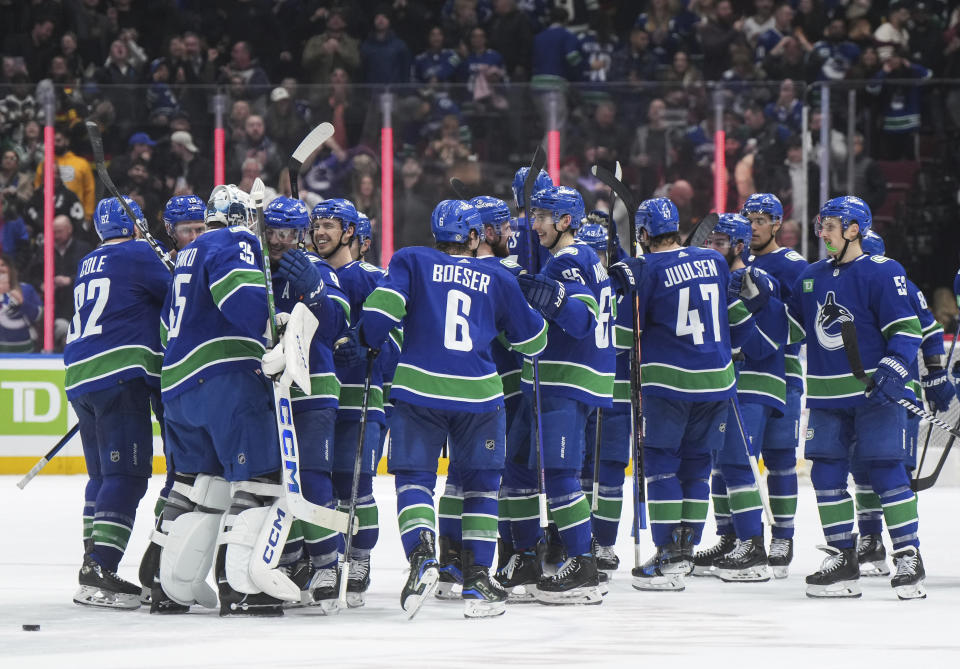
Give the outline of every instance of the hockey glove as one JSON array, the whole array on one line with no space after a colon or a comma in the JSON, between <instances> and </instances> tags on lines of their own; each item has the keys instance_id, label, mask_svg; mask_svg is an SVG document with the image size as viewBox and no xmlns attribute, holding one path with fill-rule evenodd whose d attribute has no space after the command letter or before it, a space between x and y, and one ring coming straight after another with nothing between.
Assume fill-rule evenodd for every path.
<instances>
[{"instance_id":1,"label":"hockey glove","mask_svg":"<svg viewBox=\"0 0 960 669\"><path fill-rule=\"evenodd\" d=\"M740 299L750 312L755 314L764 308L776 289L772 279L764 272L755 268L742 268L732 272L728 286L728 297L735 299Z\"/></svg>"},{"instance_id":2,"label":"hockey glove","mask_svg":"<svg viewBox=\"0 0 960 669\"><path fill-rule=\"evenodd\" d=\"M306 252L294 248L285 253L280 259L275 273L278 278L288 281L292 291L307 307L312 309L318 306L326 295L326 288L321 271L317 264L311 261Z\"/></svg>"},{"instance_id":3,"label":"hockey glove","mask_svg":"<svg viewBox=\"0 0 960 669\"><path fill-rule=\"evenodd\" d=\"M360 324L346 331L343 337L335 343L334 358L336 364L345 367L353 367L365 362L369 351L373 351L374 356L378 355L380 350L368 346L365 342Z\"/></svg>"},{"instance_id":4,"label":"hockey glove","mask_svg":"<svg viewBox=\"0 0 960 669\"><path fill-rule=\"evenodd\" d=\"M642 256L638 258L632 258L626 257L608 268L608 274L614 291L623 295L635 292L644 272L646 261Z\"/></svg>"},{"instance_id":5,"label":"hockey glove","mask_svg":"<svg viewBox=\"0 0 960 669\"><path fill-rule=\"evenodd\" d=\"M530 275L525 274L517 277L518 282L526 300L531 306L539 311L548 320L552 320L564 305L566 301L566 291L561 283L539 274Z\"/></svg>"},{"instance_id":6,"label":"hockey glove","mask_svg":"<svg viewBox=\"0 0 960 669\"><path fill-rule=\"evenodd\" d=\"M928 369L928 373L921 379L921 384L924 392L924 396L929 403L934 412L943 411L947 411L952 400L956 396L956 392L949 380L947 371L943 369L933 370Z\"/></svg>"},{"instance_id":7,"label":"hockey glove","mask_svg":"<svg viewBox=\"0 0 960 669\"><path fill-rule=\"evenodd\" d=\"M283 312L276 313L277 339L276 345L269 348L266 352L262 359L262 368L264 373L269 377L274 377L279 375L285 370L285 356L282 335L287 323L290 318L290 314ZM269 347L272 335L271 323L267 322L263 336L268 343Z\"/></svg>"},{"instance_id":8,"label":"hockey glove","mask_svg":"<svg viewBox=\"0 0 960 669\"><path fill-rule=\"evenodd\" d=\"M908 366L896 356L886 356L879 361L878 366L872 377L872 382L866 393L866 397L877 403L883 405L893 403L897 403L899 399L903 398L905 385L909 375Z\"/></svg>"}]
</instances>

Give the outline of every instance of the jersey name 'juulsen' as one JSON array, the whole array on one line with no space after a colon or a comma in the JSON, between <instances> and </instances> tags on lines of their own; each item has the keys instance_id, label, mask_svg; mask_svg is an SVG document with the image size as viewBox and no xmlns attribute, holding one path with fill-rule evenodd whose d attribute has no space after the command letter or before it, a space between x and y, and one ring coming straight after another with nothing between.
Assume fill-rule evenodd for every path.
<instances>
[{"instance_id":1,"label":"jersey name 'juulsen'","mask_svg":"<svg viewBox=\"0 0 960 669\"><path fill-rule=\"evenodd\" d=\"M664 282L664 287L669 287L698 278L714 277L718 276L718 271L715 260L711 259L683 263L673 267L665 267L666 280Z\"/></svg>"}]
</instances>

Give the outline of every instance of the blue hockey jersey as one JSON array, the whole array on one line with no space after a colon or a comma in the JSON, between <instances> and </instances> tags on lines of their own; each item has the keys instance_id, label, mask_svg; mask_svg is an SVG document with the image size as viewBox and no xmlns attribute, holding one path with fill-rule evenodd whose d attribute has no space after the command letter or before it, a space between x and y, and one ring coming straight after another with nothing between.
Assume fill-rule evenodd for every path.
<instances>
[{"instance_id":1,"label":"blue hockey jersey","mask_svg":"<svg viewBox=\"0 0 960 669\"><path fill-rule=\"evenodd\" d=\"M789 301L796 280L808 264L801 254L789 248L784 247L760 256L754 255L749 258L747 265L763 270L779 281L780 291L780 298L785 304ZM784 351L785 357L784 362L787 386L803 391L804 385L804 377L800 354L801 344L786 344Z\"/></svg>"},{"instance_id":2,"label":"blue hockey jersey","mask_svg":"<svg viewBox=\"0 0 960 669\"><path fill-rule=\"evenodd\" d=\"M409 246L398 251L392 258L387 275L365 301L363 309L362 335L369 344L379 346L398 323L404 323L403 347L391 388L391 399L425 407L476 413L491 411L503 405L503 386L491 355L491 345L501 331L510 345L522 355L539 355L546 345L546 324L540 315L528 306L514 277L506 270L493 263L467 256L452 256L435 249Z\"/></svg>"},{"instance_id":3,"label":"blue hockey jersey","mask_svg":"<svg viewBox=\"0 0 960 669\"><path fill-rule=\"evenodd\" d=\"M874 372L880 359L887 355L895 355L908 364L915 359L922 339L920 324L910 300L906 277L902 265L884 256L863 255L838 267L826 259L809 265L794 284L788 310L791 326L791 341L807 340L807 406L811 408L840 408L856 406L866 402L863 384L852 375L841 337L841 323L854 321L863 365L869 375Z\"/></svg>"},{"instance_id":4,"label":"blue hockey jersey","mask_svg":"<svg viewBox=\"0 0 960 669\"><path fill-rule=\"evenodd\" d=\"M910 301L920 323L922 339L918 356L911 361L911 378L906 385L906 390L912 393L913 397L907 397L915 402L922 397L922 389L920 382L919 355L926 357L937 357L945 354L943 339L943 327L935 318L929 309L925 297L922 292L911 280L907 279L908 290Z\"/></svg>"},{"instance_id":5,"label":"blue hockey jersey","mask_svg":"<svg viewBox=\"0 0 960 669\"><path fill-rule=\"evenodd\" d=\"M738 399L742 402L760 403L771 407L781 416L786 406L786 390L784 345L788 339L789 327L783 302L779 298L781 291L779 282L771 276L774 291L766 305L753 316L754 327L748 330L744 328L735 328L731 334L735 351L739 343L744 358L738 370L737 381ZM747 341L738 342L737 333Z\"/></svg>"},{"instance_id":6,"label":"blue hockey jersey","mask_svg":"<svg viewBox=\"0 0 960 669\"><path fill-rule=\"evenodd\" d=\"M576 242L553 255L543 268L542 274L563 284L567 297L566 302L551 323L546 349L540 359L539 370L542 395L570 398L591 406L612 407L615 365L615 354L611 342L614 312L612 289L606 272L594 250L584 243ZM525 391L532 391L533 373L532 364L525 360L522 376Z\"/></svg>"},{"instance_id":7,"label":"blue hockey jersey","mask_svg":"<svg viewBox=\"0 0 960 669\"><path fill-rule=\"evenodd\" d=\"M68 399L112 386L121 381L143 377L151 386L158 387L163 356L160 335L161 310L170 282L170 274L146 241L129 240L124 242L104 244L83 258L79 263L73 291L75 312L67 333L63 359L66 366L65 388Z\"/></svg>"},{"instance_id":8,"label":"blue hockey jersey","mask_svg":"<svg viewBox=\"0 0 960 669\"><path fill-rule=\"evenodd\" d=\"M259 371L265 348L265 332L268 316L261 248L258 238L244 227L236 226L206 232L178 253L173 281L162 310L161 337L165 344L161 382L163 400L168 400L214 376L232 371Z\"/></svg>"},{"instance_id":9,"label":"blue hockey jersey","mask_svg":"<svg viewBox=\"0 0 960 669\"><path fill-rule=\"evenodd\" d=\"M311 342L309 363L311 382L311 393L306 396L296 384L290 387L291 402L295 413L316 409L337 407L341 389L333 363L333 349L336 341L345 331L350 321L350 305L340 286L337 274L330 265L314 254L308 254L310 261L319 266L326 289L326 297L313 311L319 322L318 327ZM299 300L298 296L291 294L289 282L272 275L274 297L276 311L290 313Z\"/></svg>"},{"instance_id":10,"label":"blue hockey jersey","mask_svg":"<svg viewBox=\"0 0 960 669\"><path fill-rule=\"evenodd\" d=\"M500 375L503 386L504 400L508 401L520 397L522 391L521 384L522 357L511 348L501 333L492 347L491 352L497 371ZM494 256L484 256L477 259L487 262L494 263L516 276L524 272L519 265L509 258L498 258Z\"/></svg>"},{"instance_id":11,"label":"blue hockey jersey","mask_svg":"<svg viewBox=\"0 0 960 669\"><path fill-rule=\"evenodd\" d=\"M508 243L509 258L518 264L522 269L531 274L538 273L551 257L549 251L540 244L538 236L530 230L526 217L521 217L511 220L511 236Z\"/></svg>"},{"instance_id":12,"label":"blue hockey jersey","mask_svg":"<svg viewBox=\"0 0 960 669\"><path fill-rule=\"evenodd\" d=\"M451 81L461 61L458 54L453 49L441 49L436 52L426 51L419 54L415 57L412 67L412 81L420 83L430 83L435 81L439 83Z\"/></svg>"},{"instance_id":13,"label":"blue hockey jersey","mask_svg":"<svg viewBox=\"0 0 960 669\"><path fill-rule=\"evenodd\" d=\"M729 269L725 259L713 249L687 247L647 255L647 264L637 289L641 338L641 387L644 394L687 401L717 401L733 397L736 379L732 358L731 330L752 327L752 316L740 300L728 298Z\"/></svg>"}]
</instances>

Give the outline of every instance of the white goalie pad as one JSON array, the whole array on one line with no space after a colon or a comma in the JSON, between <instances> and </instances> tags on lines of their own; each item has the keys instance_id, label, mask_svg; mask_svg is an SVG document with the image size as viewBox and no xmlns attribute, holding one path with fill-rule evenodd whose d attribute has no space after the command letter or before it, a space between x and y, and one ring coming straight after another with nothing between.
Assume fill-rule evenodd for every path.
<instances>
[{"instance_id":1,"label":"white goalie pad","mask_svg":"<svg viewBox=\"0 0 960 669\"><path fill-rule=\"evenodd\" d=\"M292 310L282 338L285 361L284 372L278 383L288 385L295 384L307 395L311 394L310 364L309 359L311 342L319 323L317 318L304 303L298 302Z\"/></svg>"},{"instance_id":2,"label":"white goalie pad","mask_svg":"<svg viewBox=\"0 0 960 669\"><path fill-rule=\"evenodd\" d=\"M190 512L181 515L171 523L160 557L160 580L163 590L173 601L186 606L196 603L207 608L216 608L218 604L217 594L205 581L212 565L222 514L195 512Z\"/></svg>"},{"instance_id":3,"label":"white goalie pad","mask_svg":"<svg viewBox=\"0 0 960 669\"><path fill-rule=\"evenodd\" d=\"M227 544L225 568L227 580L231 587L240 592L250 594L262 592L279 599L295 602L300 601L300 589L277 566L293 520L281 500L275 500L271 506L248 509L238 515L231 530L220 540Z\"/></svg>"}]
</instances>

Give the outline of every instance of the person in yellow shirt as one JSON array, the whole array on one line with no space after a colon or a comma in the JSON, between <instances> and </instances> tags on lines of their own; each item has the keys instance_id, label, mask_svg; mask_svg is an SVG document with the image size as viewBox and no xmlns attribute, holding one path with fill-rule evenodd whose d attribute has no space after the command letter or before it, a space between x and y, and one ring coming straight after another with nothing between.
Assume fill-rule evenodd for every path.
<instances>
[{"instance_id":1,"label":"person in yellow shirt","mask_svg":"<svg viewBox=\"0 0 960 669\"><path fill-rule=\"evenodd\" d=\"M92 216L96 202L95 195L95 184L92 170L89 161L73 153L70 149L70 140L65 129L57 126L54 136L54 143L55 161L64 185L78 197L83 206L85 219L89 221ZM42 161L38 166L34 181L34 187L39 190L43 184L43 175L44 165Z\"/></svg>"}]
</instances>

